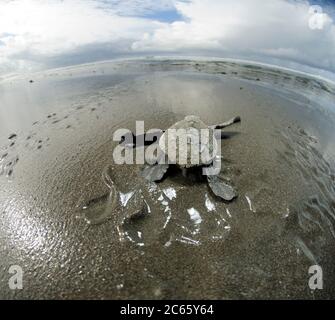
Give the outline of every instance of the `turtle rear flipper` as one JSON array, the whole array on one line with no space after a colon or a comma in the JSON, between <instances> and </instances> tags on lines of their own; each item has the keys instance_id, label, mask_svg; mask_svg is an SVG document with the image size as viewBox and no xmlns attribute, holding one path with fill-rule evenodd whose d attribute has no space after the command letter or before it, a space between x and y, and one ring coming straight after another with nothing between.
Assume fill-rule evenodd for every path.
<instances>
[{"instance_id":1,"label":"turtle rear flipper","mask_svg":"<svg viewBox=\"0 0 335 320\"><path fill-rule=\"evenodd\" d=\"M207 176L207 180L210 188L216 196L220 197L226 201L231 201L235 198L237 197L237 193L235 189L217 176Z\"/></svg>"},{"instance_id":2,"label":"turtle rear flipper","mask_svg":"<svg viewBox=\"0 0 335 320\"><path fill-rule=\"evenodd\" d=\"M159 181L161 180L168 169L169 165L167 164L156 164L152 165L145 165L141 170L141 176L145 178L147 180L151 182Z\"/></svg>"}]
</instances>

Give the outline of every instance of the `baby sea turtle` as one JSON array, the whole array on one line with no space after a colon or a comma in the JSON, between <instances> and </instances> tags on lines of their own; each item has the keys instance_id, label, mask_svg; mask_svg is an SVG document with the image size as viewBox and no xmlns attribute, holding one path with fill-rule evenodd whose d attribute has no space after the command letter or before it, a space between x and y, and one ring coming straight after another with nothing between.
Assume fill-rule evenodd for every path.
<instances>
[{"instance_id":1,"label":"baby sea turtle","mask_svg":"<svg viewBox=\"0 0 335 320\"><path fill-rule=\"evenodd\" d=\"M164 176L171 164L175 165L180 168L184 176L187 176L188 171L198 168L203 169L213 165L217 161L221 161L219 154L219 148L217 140L223 137L220 129L224 128L240 121L240 117L235 117L226 122L220 124L209 126L202 121L198 116L190 115L172 125L161 135L158 141L158 150L156 155L141 169L141 175L147 180L152 182L161 180ZM209 186L215 195L227 201L233 200L237 195L235 189L224 181L219 175L220 172L202 170L204 176L205 175Z\"/></svg>"},{"instance_id":2,"label":"baby sea turtle","mask_svg":"<svg viewBox=\"0 0 335 320\"><path fill-rule=\"evenodd\" d=\"M184 176L188 178L194 173L201 174L201 180L206 179L210 188L215 195L227 201L233 200L237 195L235 189L224 181L219 172L207 171L202 169L210 169L215 162L219 162L221 168L220 146L218 143L219 139L227 137L227 133L220 130L235 123L240 122L240 117L236 117L226 122L217 125L207 126L198 116L186 116L184 119L174 124L162 133L162 131L156 132L153 135L158 138L158 143L153 144L153 136L149 132L144 135L150 143L148 148L154 147L153 150L157 150L156 154L152 152L153 157L142 167L141 172L142 177L151 182L156 182L162 180L171 164L180 169ZM146 199L147 198L146 189L135 185L130 192L122 193L118 190L113 174L115 167L109 164L104 170L102 175L104 183L109 187L109 192L103 196L88 201L81 205L80 215L90 224L99 224L111 218L116 209L120 211L116 223L120 238L124 238L123 226L126 222L145 215L150 211L150 207ZM131 132L132 136L123 138L122 144L129 139L135 138L135 144L129 144L133 147L143 146L142 136L134 136ZM182 130L180 136L176 130ZM136 144L137 139L141 141Z\"/></svg>"}]
</instances>

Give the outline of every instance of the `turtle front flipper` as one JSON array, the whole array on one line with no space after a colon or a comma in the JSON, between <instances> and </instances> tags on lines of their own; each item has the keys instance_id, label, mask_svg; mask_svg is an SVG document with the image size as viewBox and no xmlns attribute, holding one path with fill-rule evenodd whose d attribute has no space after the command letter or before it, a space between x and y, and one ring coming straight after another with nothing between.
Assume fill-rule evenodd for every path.
<instances>
[{"instance_id":1,"label":"turtle front flipper","mask_svg":"<svg viewBox=\"0 0 335 320\"><path fill-rule=\"evenodd\" d=\"M167 164L155 164L153 165L146 165L142 168L140 173L142 177L151 182L159 181L161 180L168 169L169 165Z\"/></svg>"},{"instance_id":2,"label":"turtle front flipper","mask_svg":"<svg viewBox=\"0 0 335 320\"><path fill-rule=\"evenodd\" d=\"M235 198L237 197L237 193L235 189L231 186L222 180L220 177L216 176L209 176L211 175L207 176L207 180L210 188L215 195L222 198L223 200L227 201L231 201Z\"/></svg>"},{"instance_id":3,"label":"turtle front flipper","mask_svg":"<svg viewBox=\"0 0 335 320\"><path fill-rule=\"evenodd\" d=\"M241 122L241 118L238 116L235 117L227 121L220 124L214 125L210 127L213 129L222 129L226 127L230 126L236 123Z\"/></svg>"}]
</instances>

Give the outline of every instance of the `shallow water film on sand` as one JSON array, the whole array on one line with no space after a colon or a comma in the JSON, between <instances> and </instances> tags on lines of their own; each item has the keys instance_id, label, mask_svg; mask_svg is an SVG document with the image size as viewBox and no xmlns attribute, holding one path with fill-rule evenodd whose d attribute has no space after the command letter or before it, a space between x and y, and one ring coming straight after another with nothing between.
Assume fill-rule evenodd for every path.
<instances>
[{"instance_id":1,"label":"shallow water film on sand","mask_svg":"<svg viewBox=\"0 0 335 320\"><path fill-rule=\"evenodd\" d=\"M148 59L101 63L55 70L36 74L27 78L5 79L0 84L0 216L0 298L153 298L157 299L306 298L334 298L335 192L335 142L334 138L335 86L331 82L281 69L230 61L153 60ZM113 138L113 133L120 128L135 130L136 121L143 121L147 129L166 129L189 115L196 115L209 125L220 123L239 115L243 121L224 130L224 138L221 142L221 179L238 191L234 201L224 201L215 195L208 182L192 171L183 176L180 169L168 165L161 180L156 182L146 180L141 173L142 165L116 165L113 160L113 151L118 144ZM8 268L12 265L20 265L24 273L24 288L18 291L8 288ZM323 290L310 290L308 269L313 265L321 265L323 273Z\"/></svg>"}]
</instances>

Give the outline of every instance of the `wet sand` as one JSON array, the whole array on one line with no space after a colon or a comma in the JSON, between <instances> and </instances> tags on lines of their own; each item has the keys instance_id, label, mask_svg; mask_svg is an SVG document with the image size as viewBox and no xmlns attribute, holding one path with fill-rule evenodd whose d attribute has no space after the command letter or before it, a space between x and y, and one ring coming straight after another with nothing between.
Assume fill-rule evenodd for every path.
<instances>
[{"instance_id":1,"label":"wet sand","mask_svg":"<svg viewBox=\"0 0 335 320\"><path fill-rule=\"evenodd\" d=\"M6 80L0 84L1 113L0 162L0 298L73 298L118 299L128 298L183 299L334 298L335 191L334 88L330 83L281 70L230 62L172 61L136 61L98 64L37 74L30 83L30 78ZM119 128L135 130L135 120L144 120L147 128L165 129L188 114L198 115L209 125L240 115L242 123L230 128L231 138L221 141L224 173L238 190L239 197L231 203L224 203L213 195L205 183L192 183L177 174L169 176L160 183L147 185L138 175L138 167L125 165L113 170L116 185L123 194L141 189L152 210L145 218L121 225L127 236L121 243L116 227L120 220L119 211L103 224L91 226L78 216L83 203L106 195L108 190L101 178L102 170L112 162L112 152L116 144L112 139L114 131ZM308 269L314 263L323 267L325 289L313 292L308 287ZM24 271L24 290L16 291L8 289L9 265L20 265ZM94 209L97 213L105 204L103 200Z\"/></svg>"}]
</instances>

